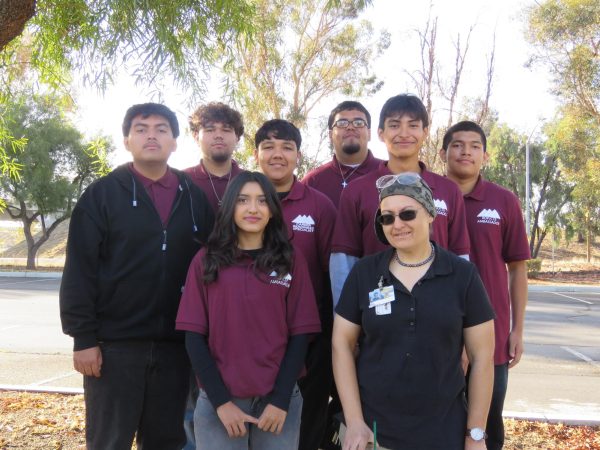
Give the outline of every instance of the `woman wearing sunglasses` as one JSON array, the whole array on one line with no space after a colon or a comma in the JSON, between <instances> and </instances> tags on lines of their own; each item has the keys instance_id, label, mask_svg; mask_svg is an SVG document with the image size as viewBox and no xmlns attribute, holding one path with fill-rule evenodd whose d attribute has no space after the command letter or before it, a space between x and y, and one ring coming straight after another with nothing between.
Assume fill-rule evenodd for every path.
<instances>
[{"instance_id":1,"label":"woman wearing sunglasses","mask_svg":"<svg viewBox=\"0 0 600 450\"><path fill-rule=\"evenodd\" d=\"M485 425L492 392L494 337L493 321L494 315L485 290L474 265L443 249L430 240L430 226L437 212L430 189L417 173L382 176L377 182L380 203L375 222L375 234L389 249L362 259L353 268L345 283L336 311L333 335L333 362L335 379L343 407L346 428L343 450L362 450L376 442L377 449L426 449L463 450L485 449ZM461 356L465 346L471 365L467 404ZM353 357L357 343L360 350L358 358Z\"/></svg>"},{"instance_id":2,"label":"woman wearing sunglasses","mask_svg":"<svg viewBox=\"0 0 600 450\"><path fill-rule=\"evenodd\" d=\"M243 171L229 183L206 247L195 256L190 266L176 322L177 328L186 332L186 346L191 363L201 388L194 414L195 445L198 450L237 450L260 449L294 450L298 448L302 400L296 381L301 374L310 336L320 331L319 316L307 266L301 254L289 243L280 203L273 186L263 174Z\"/></svg>"}]
</instances>

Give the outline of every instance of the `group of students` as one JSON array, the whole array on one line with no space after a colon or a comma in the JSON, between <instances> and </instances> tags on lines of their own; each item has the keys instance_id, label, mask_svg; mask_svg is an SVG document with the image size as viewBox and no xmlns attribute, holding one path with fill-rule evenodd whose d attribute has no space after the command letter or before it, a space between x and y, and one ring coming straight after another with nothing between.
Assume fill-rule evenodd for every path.
<instances>
[{"instance_id":1,"label":"group of students","mask_svg":"<svg viewBox=\"0 0 600 450\"><path fill-rule=\"evenodd\" d=\"M176 149L179 126L175 115L164 105L150 103L131 106L123 122L124 145L134 159L89 186L75 206L71 221L60 298L62 329L74 338L74 367L84 375L87 447L91 449L129 449L135 437L139 449L331 449L331 424L340 417L343 448L485 448L503 448L502 411L508 371L521 357L527 286L525 262L530 256L518 200L512 193L481 178L480 171L487 158L485 133L474 122L460 122L447 130L440 155L447 164L446 178L430 172L418 158L429 128L428 114L419 98L403 94L390 98L382 108L377 133L388 149L388 161L376 159L367 147L371 136L371 115L360 102L344 101L332 110L328 122L333 158L298 181L294 173L301 157L301 132L290 122L278 119L265 122L255 134L255 159L261 172L244 171L231 157L244 131L241 114L221 102L200 106L189 118L189 127L203 157L199 164L181 172L168 166L168 157Z\"/></svg>"}]
</instances>

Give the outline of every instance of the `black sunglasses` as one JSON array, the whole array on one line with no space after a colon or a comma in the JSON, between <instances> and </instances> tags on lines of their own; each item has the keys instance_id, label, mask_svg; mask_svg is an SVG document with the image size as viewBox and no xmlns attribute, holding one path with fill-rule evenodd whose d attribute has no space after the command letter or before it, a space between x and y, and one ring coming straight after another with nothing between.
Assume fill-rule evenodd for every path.
<instances>
[{"instance_id":1,"label":"black sunglasses","mask_svg":"<svg viewBox=\"0 0 600 450\"><path fill-rule=\"evenodd\" d=\"M392 225L394 222L396 217L399 217L403 222L411 221L415 219L417 214L417 210L406 209L396 214L389 213L383 214L378 217L378 222L382 225Z\"/></svg>"}]
</instances>

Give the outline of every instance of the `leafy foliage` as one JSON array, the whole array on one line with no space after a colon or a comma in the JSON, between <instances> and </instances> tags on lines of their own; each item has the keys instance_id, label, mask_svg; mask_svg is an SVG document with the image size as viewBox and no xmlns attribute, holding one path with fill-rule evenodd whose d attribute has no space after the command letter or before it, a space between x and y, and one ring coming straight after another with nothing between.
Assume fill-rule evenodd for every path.
<instances>
[{"instance_id":1,"label":"leafy foliage","mask_svg":"<svg viewBox=\"0 0 600 450\"><path fill-rule=\"evenodd\" d=\"M552 228L558 224L564 225L563 209L570 199L572 185L566 182L560 168L557 154L563 149L541 142L533 142L530 146L530 168L531 200L530 209L531 213L530 248L533 258L537 257L542 242ZM527 137L519 134L504 124L497 124L492 130L488 139L488 151L490 155L490 159L485 171L486 177L514 192L519 198L521 205L525 206L525 144Z\"/></svg>"},{"instance_id":2,"label":"leafy foliage","mask_svg":"<svg viewBox=\"0 0 600 450\"><path fill-rule=\"evenodd\" d=\"M34 268L37 249L45 242L58 224L70 217L73 205L85 187L107 168L106 158L112 147L109 140L103 137L98 137L89 144L84 144L82 136L70 123L59 106L61 102L56 96L35 94L28 91L17 95L14 102L0 106L1 114L9 118L5 126L12 134L26 137L27 145L23 151L15 155L15 159L21 168L20 177L3 177L0 181L0 191L9 215L22 221L23 229L28 246L28 268ZM36 240L32 233L32 225L37 220L41 223L42 231L41 236Z\"/></svg>"},{"instance_id":3,"label":"leafy foliage","mask_svg":"<svg viewBox=\"0 0 600 450\"><path fill-rule=\"evenodd\" d=\"M385 33L377 39L373 39L374 33L372 24L357 17L367 2L354 0L317 0L310 2L299 0L255 0L258 27L252 41L236 44L224 66L226 88L235 103L243 114L246 128L252 135L266 119L283 118L291 121L303 131L310 133L307 123L316 105L333 94L341 93L350 97L357 97L375 92L383 85L368 69L373 58L389 46L389 35ZM252 149L249 143L246 152Z\"/></svg>"},{"instance_id":4,"label":"leafy foliage","mask_svg":"<svg viewBox=\"0 0 600 450\"><path fill-rule=\"evenodd\" d=\"M67 74L77 71L89 86L103 91L121 69L133 75L137 83L159 87L164 75L169 73L179 86L192 89L192 96L202 94L208 66L238 39L244 40L253 30L254 8L251 0L156 0L150 1L114 0L38 0L36 14L27 24L27 32L0 51L3 58L0 67L12 67L14 63L33 66L39 74L41 82L56 86L68 81ZM23 47L27 49L25 58L16 57Z\"/></svg>"},{"instance_id":5,"label":"leafy foliage","mask_svg":"<svg viewBox=\"0 0 600 450\"><path fill-rule=\"evenodd\" d=\"M563 105L558 119L552 127L550 139L556 149L562 149L556 154L564 171L566 180L573 186L573 201L569 206L567 231L575 231L586 235L588 246L588 260L590 256L590 246L594 235L600 232L597 218L600 212L600 198L598 176L600 150L600 3L595 0L547 0L528 10L528 38L537 50L531 61L547 65L554 77L554 91Z\"/></svg>"}]
</instances>

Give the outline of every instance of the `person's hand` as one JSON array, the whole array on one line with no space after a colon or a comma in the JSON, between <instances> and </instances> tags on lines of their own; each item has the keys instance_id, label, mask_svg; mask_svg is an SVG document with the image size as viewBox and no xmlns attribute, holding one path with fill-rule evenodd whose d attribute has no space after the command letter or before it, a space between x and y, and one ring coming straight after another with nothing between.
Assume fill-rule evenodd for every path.
<instances>
[{"instance_id":1,"label":"person's hand","mask_svg":"<svg viewBox=\"0 0 600 450\"><path fill-rule=\"evenodd\" d=\"M523 338L522 334L512 331L509 336L509 355L511 359L509 363L508 368L512 368L518 364L522 356L524 348L523 343Z\"/></svg>"},{"instance_id":2,"label":"person's hand","mask_svg":"<svg viewBox=\"0 0 600 450\"><path fill-rule=\"evenodd\" d=\"M99 345L97 346L73 352L73 361L74 369L84 375L97 377L101 377L102 355Z\"/></svg>"},{"instance_id":3,"label":"person's hand","mask_svg":"<svg viewBox=\"0 0 600 450\"><path fill-rule=\"evenodd\" d=\"M463 346L463 348L461 358L461 366L463 370L463 374L466 376L468 369L469 365L469 361L465 346Z\"/></svg>"},{"instance_id":4,"label":"person's hand","mask_svg":"<svg viewBox=\"0 0 600 450\"><path fill-rule=\"evenodd\" d=\"M245 422L257 424L259 422L256 418L245 413L236 405L233 402L230 401L220 406L215 410L222 423L225 427L229 437L231 438L244 436L247 432Z\"/></svg>"},{"instance_id":5,"label":"person's hand","mask_svg":"<svg viewBox=\"0 0 600 450\"><path fill-rule=\"evenodd\" d=\"M343 444L342 449L345 450L365 450L369 442L374 443L374 436L372 430L367 426L365 422L361 420L362 421L348 422Z\"/></svg>"},{"instance_id":6,"label":"person's hand","mask_svg":"<svg viewBox=\"0 0 600 450\"><path fill-rule=\"evenodd\" d=\"M287 412L271 404L268 404L263 411L261 415L258 420L258 428L266 432L272 432L276 434L280 434L283 428L284 423L287 416Z\"/></svg>"},{"instance_id":7,"label":"person's hand","mask_svg":"<svg viewBox=\"0 0 600 450\"><path fill-rule=\"evenodd\" d=\"M465 440L464 450L487 450L487 445L486 447L485 438L480 441L474 441L474 440L467 436Z\"/></svg>"}]
</instances>

